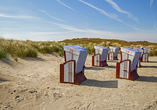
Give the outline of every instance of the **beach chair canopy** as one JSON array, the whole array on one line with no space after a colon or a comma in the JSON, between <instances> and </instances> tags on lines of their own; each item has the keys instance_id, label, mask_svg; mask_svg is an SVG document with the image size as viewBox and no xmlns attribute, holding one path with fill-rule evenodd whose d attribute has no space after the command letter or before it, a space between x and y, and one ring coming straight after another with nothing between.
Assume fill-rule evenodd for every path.
<instances>
[{"instance_id":1,"label":"beach chair canopy","mask_svg":"<svg viewBox=\"0 0 157 110\"><path fill-rule=\"evenodd\" d=\"M131 70L135 70L137 67L138 62L141 56L141 52L137 50L129 48L130 47L121 47L122 56L122 60L126 60L127 59L131 60Z\"/></svg>"},{"instance_id":2,"label":"beach chair canopy","mask_svg":"<svg viewBox=\"0 0 157 110\"><path fill-rule=\"evenodd\" d=\"M143 53L143 49L135 47L132 47L132 48L141 52L141 57Z\"/></svg>"},{"instance_id":3,"label":"beach chair canopy","mask_svg":"<svg viewBox=\"0 0 157 110\"><path fill-rule=\"evenodd\" d=\"M95 52L95 54L99 54L98 53L101 55L101 59L99 60L103 61L106 61L107 59L107 57L109 49L105 47L101 46L94 46Z\"/></svg>"},{"instance_id":4,"label":"beach chair canopy","mask_svg":"<svg viewBox=\"0 0 157 110\"><path fill-rule=\"evenodd\" d=\"M119 48L112 46L109 47L110 51L110 52L114 52L114 57L116 57L118 53L119 49Z\"/></svg>"},{"instance_id":5,"label":"beach chair canopy","mask_svg":"<svg viewBox=\"0 0 157 110\"><path fill-rule=\"evenodd\" d=\"M87 56L88 52L86 49L78 45L67 45L69 46L65 45L64 46L65 56L65 60L66 62L70 60L75 60L76 62L76 73L77 73L83 70Z\"/></svg>"},{"instance_id":6,"label":"beach chair canopy","mask_svg":"<svg viewBox=\"0 0 157 110\"><path fill-rule=\"evenodd\" d=\"M149 54L151 50L151 49L146 48L144 47L140 47L143 48L143 53L148 53Z\"/></svg>"}]
</instances>

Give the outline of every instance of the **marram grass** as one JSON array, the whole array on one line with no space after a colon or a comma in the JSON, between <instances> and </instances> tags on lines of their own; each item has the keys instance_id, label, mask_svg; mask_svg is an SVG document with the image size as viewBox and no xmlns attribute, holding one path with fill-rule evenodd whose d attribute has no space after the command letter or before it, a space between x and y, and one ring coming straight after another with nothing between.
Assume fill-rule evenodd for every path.
<instances>
[{"instance_id":1,"label":"marram grass","mask_svg":"<svg viewBox=\"0 0 157 110\"><path fill-rule=\"evenodd\" d=\"M79 45L87 49L89 55L94 53L94 46L97 45L103 46L108 48L110 46L114 46L119 48L122 47L128 47L132 48L134 46L139 48L142 46L146 47L147 48L151 49L150 56L157 56L157 43L152 43L145 41L130 42L119 40L109 39L89 38L83 38L81 39L77 39L67 40L56 42L52 42L48 41L44 42L37 42L29 40L24 41L16 40L10 40L0 39L0 58L2 58L6 57L6 54L10 54L16 61L17 59L17 57L25 58L26 57L37 57L37 53L39 52L44 54L48 53L57 52L59 56L62 56L64 53L63 46L66 45Z\"/></svg>"},{"instance_id":2,"label":"marram grass","mask_svg":"<svg viewBox=\"0 0 157 110\"><path fill-rule=\"evenodd\" d=\"M2 46L0 46L0 58L5 58L6 56L6 52Z\"/></svg>"}]
</instances>

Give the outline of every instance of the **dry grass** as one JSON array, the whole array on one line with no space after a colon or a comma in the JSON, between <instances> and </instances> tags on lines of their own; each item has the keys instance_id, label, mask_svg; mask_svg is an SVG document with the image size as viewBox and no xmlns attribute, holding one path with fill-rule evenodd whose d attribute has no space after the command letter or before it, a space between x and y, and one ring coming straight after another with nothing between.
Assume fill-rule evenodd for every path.
<instances>
[{"instance_id":1,"label":"dry grass","mask_svg":"<svg viewBox=\"0 0 157 110\"><path fill-rule=\"evenodd\" d=\"M108 48L110 46L114 46L119 48L122 46L124 46L132 48L133 46L138 47L144 46L145 47L151 49L151 51L150 55L152 56L156 56L157 54L157 43L151 43L146 41L130 42L119 40L109 40L96 38L92 38L88 39L88 38L77 39L67 40L56 42L52 42L48 41L44 42L37 42L29 40L24 41L16 40L6 40L1 38L0 41L0 58L5 58L7 53L11 55L16 61L18 56L19 57L23 58L26 57L37 57L37 53L39 52L44 54L46 53L57 52L58 54L58 55L62 56L64 53L63 49L63 45L79 45L87 49L89 54L93 54L94 52L94 45L98 45L103 46Z\"/></svg>"},{"instance_id":2,"label":"dry grass","mask_svg":"<svg viewBox=\"0 0 157 110\"><path fill-rule=\"evenodd\" d=\"M0 58L2 58L6 57L6 52L2 46L0 46Z\"/></svg>"},{"instance_id":3,"label":"dry grass","mask_svg":"<svg viewBox=\"0 0 157 110\"><path fill-rule=\"evenodd\" d=\"M93 53L94 51L93 52L94 48L94 45L98 45L103 46L108 48L110 46L114 46L119 48L122 47L128 47L132 48L134 46L139 48L143 46L144 47L151 49L150 56L157 56L157 43L153 43L145 41L139 41L131 42L120 40L112 39L108 39L92 38L80 38L82 39L77 38L77 39L68 40L60 41L68 44L77 45L78 45L78 44L86 48L87 49L89 54Z\"/></svg>"}]
</instances>

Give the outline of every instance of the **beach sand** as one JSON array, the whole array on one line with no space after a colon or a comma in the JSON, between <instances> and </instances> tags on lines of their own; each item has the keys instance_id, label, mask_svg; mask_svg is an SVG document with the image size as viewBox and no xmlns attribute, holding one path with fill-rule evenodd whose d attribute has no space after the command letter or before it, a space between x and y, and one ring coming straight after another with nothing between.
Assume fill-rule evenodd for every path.
<instances>
[{"instance_id":1,"label":"beach sand","mask_svg":"<svg viewBox=\"0 0 157 110\"><path fill-rule=\"evenodd\" d=\"M108 67L92 67L92 56L88 55L85 66L85 75L88 79L79 85L60 83L59 79L60 75L60 64L64 62L64 57L60 57L55 55L49 54L39 54L37 58L18 58L18 62L14 61L13 57L7 56L7 58L0 59L0 110L6 109L7 110L157 110L157 57L149 57L149 62L143 62L140 64L144 67L137 69L140 78L134 81L122 79L117 79L116 76L116 61L108 61Z\"/></svg>"}]
</instances>

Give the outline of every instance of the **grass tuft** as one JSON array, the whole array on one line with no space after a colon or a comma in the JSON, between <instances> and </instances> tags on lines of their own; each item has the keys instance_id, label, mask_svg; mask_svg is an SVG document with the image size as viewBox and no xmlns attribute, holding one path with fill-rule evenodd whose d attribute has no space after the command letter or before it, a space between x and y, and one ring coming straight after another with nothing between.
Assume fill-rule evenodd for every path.
<instances>
[{"instance_id":1,"label":"grass tuft","mask_svg":"<svg viewBox=\"0 0 157 110\"><path fill-rule=\"evenodd\" d=\"M151 49L150 56L157 56L157 43L152 43L145 41L129 42L121 40L109 39L91 38L84 38L78 39L80 38L75 39L67 40L56 42L52 42L48 41L44 42L37 42L29 40L24 41L16 40L10 39L12 40L7 40L0 38L0 58L5 58L7 53L11 55L17 62L18 58L19 57L23 58L28 57L37 57L37 53L39 52L44 54L54 52L58 53L59 56L65 55L64 54L63 46L66 45L79 45L87 49L89 55L94 53L94 46L97 45L103 46L108 48L110 46L114 46L119 48L122 47L128 47L132 48L134 46L139 48L142 46Z\"/></svg>"},{"instance_id":2,"label":"grass tuft","mask_svg":"<svg viewBox=\"0 0 157 110\"><path fill-rule=\"evenodd\" d=\"M1 45L0 48L0 58L5 58L6 57L6 53L3 47Z\"/></svg>"}]
</instances>

